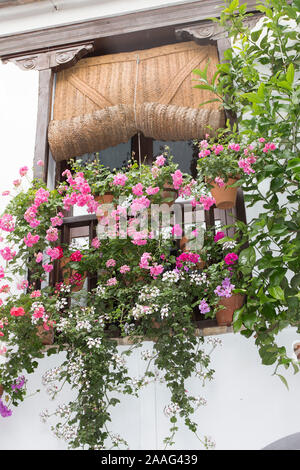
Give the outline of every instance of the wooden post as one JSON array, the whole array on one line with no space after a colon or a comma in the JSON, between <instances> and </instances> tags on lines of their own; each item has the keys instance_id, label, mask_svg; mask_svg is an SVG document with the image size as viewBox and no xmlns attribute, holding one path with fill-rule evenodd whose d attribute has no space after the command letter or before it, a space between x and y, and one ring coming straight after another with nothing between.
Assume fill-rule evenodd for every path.
<instances>
[{"instance_id":1,"label":"wooden post","mask_svg":"<svg viewBox=\"0 0 300 470\"><path fill-rule=\"evenodd\" d=\"M39 82L38 105L36 136L34 159L34 177L43 179L46 183L47 179L48 159L48 154L49 150L47 134L48 130L48 126L51 115L53 84L53 73L51 69L46 69L39 72ZM43 166L38 166L37 163L40 159L45 165Z\"/></svg>"}]
</instances>

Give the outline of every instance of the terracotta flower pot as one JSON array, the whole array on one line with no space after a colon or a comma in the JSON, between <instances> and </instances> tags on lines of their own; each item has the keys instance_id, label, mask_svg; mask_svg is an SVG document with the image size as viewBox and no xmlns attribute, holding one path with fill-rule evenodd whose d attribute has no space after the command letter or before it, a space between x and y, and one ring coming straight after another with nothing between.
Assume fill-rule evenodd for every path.
<instances>
[{"instance_id":1,"label":"terracotta flower pot","mask_svg":"<svg viewBox=\"0 0 300 470\"><path fill-rule=\"evenodd\" d=\"M0 398L1 398L4 392L4 389L2 385L0 383Z\"/></svg>"},{"instance_id":2,"label":"terracotta flower pot","mask_svg":"<svg viewBox=\"0 0 300 470\"><path fill-rule=\"evenodd\" d=\"M42 340L42 344L45 345L52 345L54 341L54 330L51 326L48 331L44 329L43 325L38 325L37 328L37 336Z\"/></svg>"},{"instance_id":3,"label":"terracotta flower pot","mask_svg":"<svg viewBox=\"0 0 300 470\"><path fill-rule=\"evenodd\" d=\"M60 267L62 271L63 278L65 283L68 284L70 283L70 279L76 272L75 270L70 268L71 267L65 267L70 261L70 257L64 257L60 259ZM73 292L77 292L81 290L84 284L85 279L86 279L87 274L86 271L82 277L82 281L79 282L78 285L74 284L72 284L72 290Z\"/></svg>"},{"instance_id":4,"label":"terracotta flower pot","mask_svg":"<svg viewBox=\"0 0 300 470\"><path fill-rule=\"evenodd\" d=\"M112 202L114 198L113 194L108 192L103 195L96 196L94 199L101 204L108 204L112 203Z\"/></svg>"},{"instance_id":5,"label":"terracotta flower pot","mask_svg":"<svg viewBox=\"0 0 300 470\"><path fill-rule=\"evenodd\" d=\"M235 207L237 194L237 187L227 187L235 183L239 178L229 178L224 187L219 187L213 180L208 182L213 186L210 191L216 202L216 206L217 208L226 210Z\"/></svg>"},{"instance_id":6,"label":"terracotta flower pot","mask_svg":"<svg viewBox=\"0 0 300 470\"><path fill-rule=\"evenodd\" d=\"M165 185L164 183L164 188L162 194L162 203L165 203L169 205L170 206L172 206L177 198L178 198L178 191L175 189L170 185L166 183ZM173 199L170 201L166 201L170 199L171 198Z\"/></svg>"},{"instance_id":7,"label":"terracotta flower pot","mask_svg":"<svg viewBox=\"0 0 300 470\"><path fill-rule=\"evenodd\" d=\"M223 297L221 301L220 299L219 305L221 305L225 307L224 309L221 309L216 312L216 316L217 322L219 326L229 326L232 324L233 316L234 312L242 306L244 302L244 296L240 294L234 294L229 298Z\"/></svg>"},{"instance_id":8,"label":"terracotta flower pot","mask_svg":"<svg viewBox=\"0 0 300 470\"><path fill-rule=\"evenodd\" d=\"M111 204L113 201L114 197L112 193L107 193L105 194L100 196L96 196L95 199L100 205L96 212L96 215L99 222L102 218L102 217L106 217L108 215L108 211L101 211L101 205L104 204Z\"/></svg>"}]
</instances>

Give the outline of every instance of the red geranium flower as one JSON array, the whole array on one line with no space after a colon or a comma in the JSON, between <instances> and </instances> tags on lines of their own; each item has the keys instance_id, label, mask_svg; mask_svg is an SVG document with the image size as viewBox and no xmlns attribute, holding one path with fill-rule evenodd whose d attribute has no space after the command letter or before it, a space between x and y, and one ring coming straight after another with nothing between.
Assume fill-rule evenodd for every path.
<instances>
[{"instance_id":1,"label":"red geranium flower","mask_svg":"<svg viewBox=\"0 0 300 470\"><path fill-rule=\"evenodd\" d=\"M23 316L25 315L25 311L23 307L13 307L12 309L11 307L10 314L13 316Z\"/></svg>"}]
</instances>

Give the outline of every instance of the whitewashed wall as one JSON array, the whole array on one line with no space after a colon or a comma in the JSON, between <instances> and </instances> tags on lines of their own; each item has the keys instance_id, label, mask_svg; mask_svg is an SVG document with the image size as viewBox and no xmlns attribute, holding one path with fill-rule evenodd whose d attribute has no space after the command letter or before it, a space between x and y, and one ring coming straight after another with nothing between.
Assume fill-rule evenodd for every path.
<instances>
[{"instance_id":1,"label":"whitewashed wall","mask_svg":"<svg viewBox=\"0 0 300 470\"><path fill-rule=\"evenodd\" d=\"M212 367L216 370L215 379L203 389L197 380L191 380L188 386L189 391L197 395L203 395L208 401L208 405L198 411L196 418L200 426L200 435L209 435L217 442L217 449L260 449L269 443L286 435L299 431L299 376L287 374L290 390L288 391L278 379L272 376L272 367L261 366L258 353L252 340L247 340L239 335L229 334L221 336L224 345L216 349L212 357ZM13 65L0 65L0 156L1 160L0 183L0 192L12 189L12 180L18 178L18 169L23 165L32 166L34 146L37 106L38 76L36 72L22 72ZM41 392L29 398L19 407L13 410L13 417L0 420L0 449L63 449L67 446L53 436L47 424L40 423L39 412L46 408L51 411L60 403L68 400L71 395L68 390L55 402L51 402L40 384L41 374L49 368L57 365L62 356L42 360L36 373L29 378L28 389L29 394L41 387ZM163 414L163 408L169 401L169 396L163 385L153 384L142 393L140 400L126 397L120 406L113 412L112 431L120 433L128 440L131 449L163 449L163 439L168 433L168 421ZM61 22L69 21L80 19L112 13L119 13L126 2L120 0L114 2L102 1L92 7L89 1L90 9L68 12L68 20L65 15ZM24 21L7 17L1 32L10 32L50 24L53 11L49 12L43 16L31 18L27 17ZM175 442L177 449L196 449L200 446L191 433L182 426ZM167 1L149 0L137 2L133 0L125 5L128 11L168 3ZM279 342L292 353L292 342L298 337L292 328L280 334ZM139 354L131 358L130 367L133 374L138 376L142 367ZM4 210L6 199L0 196L0 212ZM248 220L255 215L256 208L247 211ZM145 349L149 349L152 345L146 342ZM18 12L16 7L10 11Z\"/></svg>"}]
</instances>

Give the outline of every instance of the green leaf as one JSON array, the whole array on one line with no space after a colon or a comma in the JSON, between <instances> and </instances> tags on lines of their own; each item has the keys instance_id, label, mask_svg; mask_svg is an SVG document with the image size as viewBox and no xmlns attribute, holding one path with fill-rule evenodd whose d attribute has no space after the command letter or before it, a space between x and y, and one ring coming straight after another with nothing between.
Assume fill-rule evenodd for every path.
<instances>
[{"instance_id":1,"label":"green leaf","mask_svg":"<svg viewBox=\"0 0 300 470\"><path fill-rule=\"evenodd\" d=\"M288 68L287 70L286 77L287 82L288 82L292 85L294 80L294 76L295 70L294 72L294 67L293 63L291 63Z\"/></svg>"},{"instance_id":2,"label":"green leaf","mask_svg":"<svg viewBox=\"0 0 300 470\"><path fill-rule=\"evenodd\" d=\"M253 247L249 247L241 251L239 258L239 265L245 267L252 268L254 265L256 261L256 257L255 250Z\"/></svg>"},{"instance_id":3,"label":"green leaf","mask_svg":"<svg viewBox=\"0 0 300 470\"><path fill-rule=\"evenodd\" d=\"M284 292L280 286L275 286L273 287L269 287L268 292L269 290L270 295L274 298L278 300L285 301L285 297Z\"/></svg>"},{"instance_id":4,"label":"green leaf","mask_svg":"<svg viewBox=\"0 0 300 470\"><path fill-rule=\"evenodd\" d=\"M281 374L276 374L280 379L286 387L289 391L288 383L284 376L280 375Z\"/></svg>"}]
</instances>

